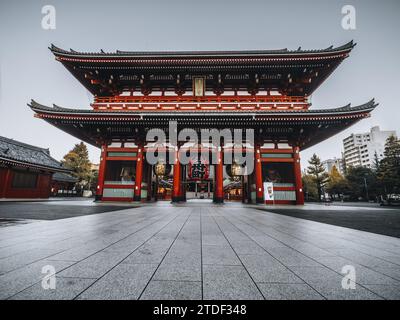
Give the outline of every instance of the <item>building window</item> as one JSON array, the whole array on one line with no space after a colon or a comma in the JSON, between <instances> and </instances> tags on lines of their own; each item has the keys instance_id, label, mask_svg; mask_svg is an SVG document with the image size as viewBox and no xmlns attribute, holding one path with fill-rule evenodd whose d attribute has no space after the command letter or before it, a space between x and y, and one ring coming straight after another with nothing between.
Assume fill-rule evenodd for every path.
<instances>
[{"instance_id":1,"label":"building window","mask_svg":"<svg viewBox=\"0 0 400 320\"><path fill-rule=\"evenodd\" d=\"M269 162L267 163L262 163L262 172L263 180L268 182L272 182L276 185L283 184L287 184L294 185L294 181L293 164L291 163Z\"/></svg>"},{"instance_id":2,"label":"building window","mask_svg":"<svg viewBox=\"0 0 400 320\"><path fill-rule=\"evenodd\" d=\"M39 174L30 172L15 171L13 175L12 186L14 188L36 188L37 185L38 175Z\"/></svg>"}]
</instances>

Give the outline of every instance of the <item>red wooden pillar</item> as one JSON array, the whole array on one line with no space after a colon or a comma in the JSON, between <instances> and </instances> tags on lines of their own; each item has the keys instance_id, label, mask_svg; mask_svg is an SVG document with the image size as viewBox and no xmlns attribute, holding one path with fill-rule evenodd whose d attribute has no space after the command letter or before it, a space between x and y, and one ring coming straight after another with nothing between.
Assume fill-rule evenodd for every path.
<instances>
[{"instance_id":1,"label":"red wooden pillar","mask_svg":"<svg viewBox=\"0 0 400 320\"><path fill-rule=\"evenodd\" d=\"M254 155L255 161L255 174L256 194L256 203L265 203L264 196L263 184L262 169L261 154L260 145L256 145L255 148L255 157Z\"/></svg>"},{"instance_id":2,"label":"red wooden pillar","mask_svg":"<svg viewBox=\"0 0 400 320\"><path fill-rule=\"evenodd\" d=\"M134 197L134 201L141 201L141 189L143 174L143 144L139 144L138 147L137 159L136 166L136 177L135 182Z\"/></svg>"},{"instance_id":3,"label":"red wooden pillar","mask_svg":"<svg viewBox=\"0 0 400 320\"><path fill-rule=\"evenodd\" d=\"M182 164L180 172L181 170L180 188L180 200L182 201L186 201L186 183L185 185L186 177L186 167L183 165Z\"/></svg>"},{"instance_id":4,"label":"red wooden pillar","mask_svg":"<svg viewBox=\"0 0 400 320\"><path fill-rule=\"evenodd\" d=\"M293 147L294 171L295 184L296 202L297 205L303 205L304 203L304 194L302 184L301 170L300 161L300 149L297 145L296 147Z\"/></svg>"},{"instance_id":5,"label":"red wooden pillar","mask_svg":"<svg viewBox=\"0 0 400 320\"><path fill-rule=\"evenodd\" d=\"M7 196L7 192L10 186L11 170L12 169L7 167L6 170L4 182L2 196L2 198L6 198Z\"/></svg>"},{"instance_id":6,"label":"red wooden pillar","mask_svg":"<svg viewBox=\"0 0 400 320\"><path fill-rule=\"evenodd\" d=\"M95 199L95 201L99 201L102 200L103 194L105 176L106 166L107 144L103 144L101 148L100 162L99 166L98 181Z\"/></svg>"},{"instance_id":7,"label":"red wooden pillar","mask_svg":"<svg viewBox=\"0 0 400 320\"><path fill-rule=\"evenodd\" d=\"M181 165L179 159L179 149L180 148L176 147L174 163L173 172L173 183L172 198L172 202L179 202L181 199Z\"/></svg>"},{"instance_id":8,"label":"red wooden pillar","mask_svg":"<svg viewBox=\"0 0 400 320\"><path fill-rule=\"evenodd\" d=\"M221 145L219 148L218 146L217 157L217 163L215 166L215 181L216 185L215 188L215 193L214 202L217 203L223 203L224 201L223 179L223 149Z\"/></svg>"}]
</instances>

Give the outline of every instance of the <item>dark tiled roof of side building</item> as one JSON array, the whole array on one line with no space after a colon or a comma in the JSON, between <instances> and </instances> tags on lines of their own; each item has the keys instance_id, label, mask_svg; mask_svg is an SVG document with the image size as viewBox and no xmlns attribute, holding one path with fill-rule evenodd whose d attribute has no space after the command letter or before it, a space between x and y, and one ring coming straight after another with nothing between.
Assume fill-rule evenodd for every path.
<instances>
[{"instance_id":1,"label":"dark tiled roof of side building","mask_svg":"<svg viewBox=\"0 0 400 320\"><path fill-rule=\"evenodd\" d=\"M70 174L62 172L57 172L53 175L52 179L53 181L68 182L75 183L79 180L78 179Z\"/></svg>"},{"instance_id":2,"label":"dark tiled roof of side building","mask_svg":"<svg viewBox=\"0 0 400 320\"><path fill-rule=\"evenodd\" d=\"M42 148L21 142L1 136L0 137L0 161L6 161L12 163L20 164L34 167L45 168L56 171L62 171L66 172L70 171L62 167L60 162L51 157L49 149Z\"/></svg>"}]
</instances>

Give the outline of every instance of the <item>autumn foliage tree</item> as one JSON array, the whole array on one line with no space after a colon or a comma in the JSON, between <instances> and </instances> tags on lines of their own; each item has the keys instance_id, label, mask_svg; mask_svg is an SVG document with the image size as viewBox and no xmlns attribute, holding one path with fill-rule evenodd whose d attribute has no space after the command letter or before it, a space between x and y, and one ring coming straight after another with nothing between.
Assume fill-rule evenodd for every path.
<instances>
[{"instance_id":1,"label":"autumn foliage tree","mask_svg":"<svg viewBox=\"0 0 400 320\"><path fill-rule=\"evenodd\" d=\"M89 155L87 147L83 142L79 142L81 143L75 145L73 149L68 152L64 157L62 161L63 166L71 170L73 175L78 179L78 184L80 188L84 189L89 186L89 184L92 178L91 163L89 159Z\"/></svg>"},{"instance_id":2,"label":"autumn foliage tree","mask_svg":"<svg viewBox=\"0 0 400 320\"><path fill-rule=\"evenodd\" d=\"M336 198L336 196L340 197L344 194L348 192L350 188L348 181L341 175L336 167L337 166L333 166L329 174L329 178L326 187L327 192L334 198Z\"/></svg>"}]
</instances>

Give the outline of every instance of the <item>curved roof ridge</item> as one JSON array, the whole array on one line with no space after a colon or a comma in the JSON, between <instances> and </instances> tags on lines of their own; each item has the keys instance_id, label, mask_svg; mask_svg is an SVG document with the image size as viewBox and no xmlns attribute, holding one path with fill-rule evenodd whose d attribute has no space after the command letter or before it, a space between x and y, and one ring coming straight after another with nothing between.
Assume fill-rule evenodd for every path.
<instances>
[{"instance_id":1,"label":"curved roof ridge","mask_svg":"<svg viewBox=\"0 0 400 320\"><path fill-rule=\"evenodd\" d=\"M135 51L117 50L114 52L106 52L102 49L98 52L81 52L70 49L69 51L56 46L53 44L48 48L55 54L85 56L122 56L126 55L139 56L161 56L166 55L187 56L216 55L214 56L223 55L233 55L237 54L250 55L260 55L283 54L308 54L329 53L350 50L357 44L352 40L343 45L335 47L332 45L324 49L314 49L304 50L300 48L293 50L289 50L288 48L278 49L242 50L226 50L216 51L214 50L196 51Z\"/></svg>"}]
</instances>

